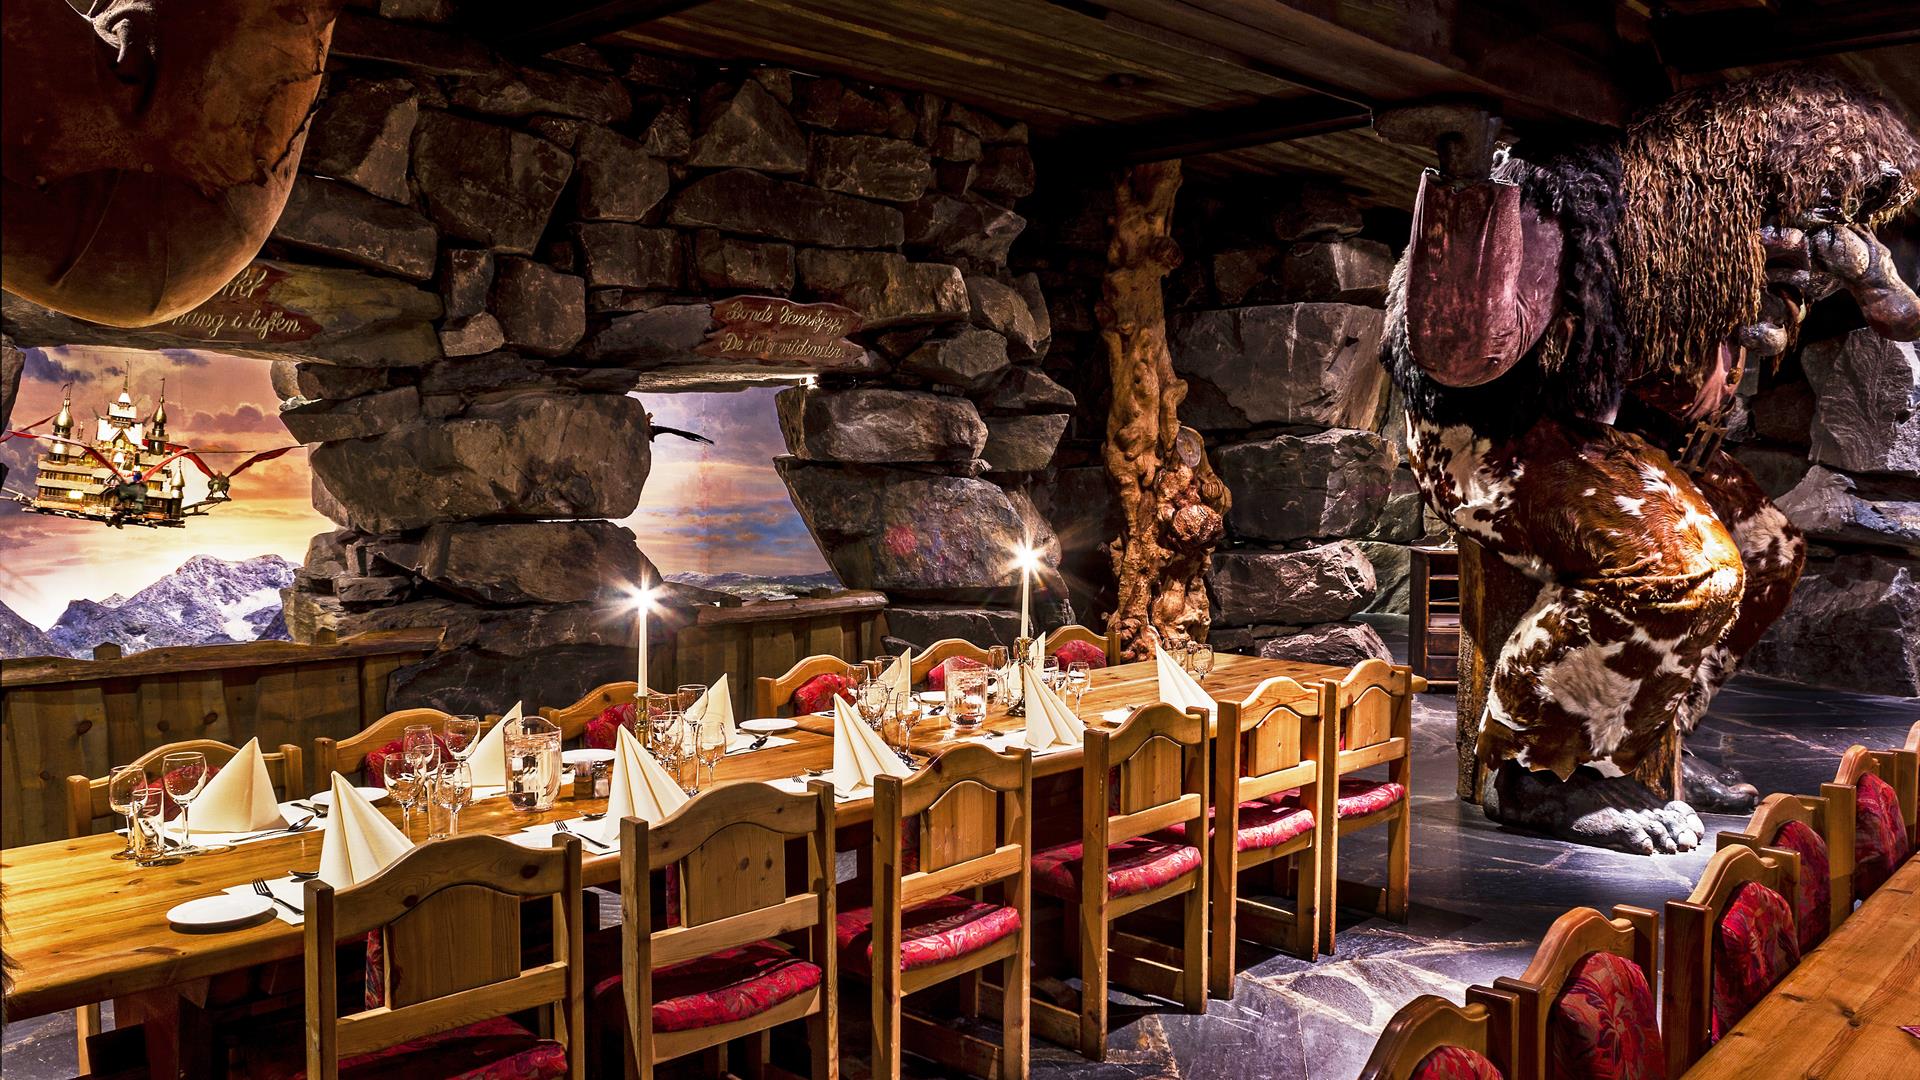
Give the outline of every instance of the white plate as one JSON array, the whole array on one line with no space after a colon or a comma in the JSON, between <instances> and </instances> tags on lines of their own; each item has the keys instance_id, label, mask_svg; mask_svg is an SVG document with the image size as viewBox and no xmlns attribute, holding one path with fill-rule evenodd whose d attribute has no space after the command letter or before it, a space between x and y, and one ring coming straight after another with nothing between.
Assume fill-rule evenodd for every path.
<instances>
[{"instance_id":1,"label":"white plate","mask_svg":"<svg viewBox=\"0 0 1920 1080\"><path fill-rule=\"evenodd\" d=\"M564 764L572 766L612 761L617 756L612 749L582 748L563 751L562 760Z\"/></svg>"},{"instance_id":2,"label":"white plate","mask_svg":"<svg viewBox=\"0 0 1920 1080\"><path fill-rule=\"evenodd\" d=\"M170 924L184 929L197 930L225 929L243 925L270 912L274 904L269 898L256 895L236 895L219 894L186 902L174 907L166 913Z\"/></svg>"},{"instance_id":3,"label":"white plate","mask_svg":"<svg viewBox=\"0 0 1920 1080\"><path fill-rule=\"evenodd\" d=\"M758 735L771 735L796 729L798 725L796 720L789 718L760 718L740 722L737 726L740 731Z\"/></svg>"},{"instance_id":4,"label":"white plate","mask_svg":"<svg viewBox=\"0 0 1920 1080\"><path fill-rule=\"evenodd\" d=\"M388 793L385 788L373 786L356 786L353 790L370 803L378 803L387 797ZM305 801L321 806L331 806L331 789L313 795Z\"/></svg>"},{"instance_id":5,"label":"white plate","mask_svg":"<svg viewBox=\"0 0 1920 1080\"><path fill-rule=\"evenodd\" d=\"M944 705L947 697L943 691L923 691L916 694L916 698L925 705Z\"/></svg>"}]
</instances>

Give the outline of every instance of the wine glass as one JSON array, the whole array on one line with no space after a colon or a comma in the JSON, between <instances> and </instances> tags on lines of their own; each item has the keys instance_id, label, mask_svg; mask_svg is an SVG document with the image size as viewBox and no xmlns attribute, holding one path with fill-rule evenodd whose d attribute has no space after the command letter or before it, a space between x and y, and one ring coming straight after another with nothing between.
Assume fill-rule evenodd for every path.
<instances>
[{"instance_id":1,"label":"wine glass","mask_svg":"<svg viewBox=\"0 0 1920 1080\"><path fill-rule=\"evenodd\" d=\"M413 763L417 771L424 771L435 762L438 756L438 746L432 726L425 724L416 724L404 727L402 738L403 752L406 758Z\"/></svg>"},{"instance_id":2,"label":"wine glass","mask_svg":"<svg viewBox=\"0 0 1920 1080\"><path fill-rule=\"evenodd\" d=\"M110 773L107 787L110 810L127 818L127 845L111 857L117 861L137 858L134 842L134 824L133 816L136 800L149 784L149 777L144 767L132 765L115 767Z\"/></svg>"},{"instance_id":3,"label":"wine glass","mask_svg":"<svg viewBox=\"0 0 1920 1080\"><path fill-rule=\"evenodd\" d=\"M421 779L421 769L403 753L386 755L382 761L382 773L387 789L403 811L403 831L411 841L411 811L420 800L422 784Z\"/></svg>"},{"instance_id":4,"label":"wine glass","mask_svg":"<svg viewBox=\"0 0 1920 1080\"><path fill-rule=\"evenodd\" d=\"M429 840L458 835L458 818L460 810L471 802L472 786L472 776L470 766L463 761L454 761L438 765L430 775L433 801L448 813L448 831L443 834L430 835Z\"/></svg>"},{"instance_id":5,"label":"wine glass","mask_svg":"<svg viewBox=\"0 0 1920 1080\"><path fill-rule=\"evenodd\" d=\"M644 726L636 734L643 736L648 749L657 751L661 748L677 714L677 699L664 693L650 691L645 694L644 707L645 711Z\"/></svg>"},{"instance_id":6,"label":"wine glass","mask_svg":"<svg viewBox=\"0 0 1920 1080\"><path fill-rule=\"evenodd\" d=\"M202 851L191 843L190 806L204 788L208 778L208 766L204 754L199 752L179 752L166 755L163 760L163 786L167 795L182 808L181 843L175 854L188 855L198 854Z\"/></svg>"},{"instance_id":7,"label":"wine glass","mask_svg":"<svg viewBox=\"0 0 1920 1080\"><path fill-rule=\"evenodd\" d=\"M1191 669L1197 681L1203 684L1213 668L1215 660L1214 649L1210 644L1195 642L1190 645Z\"/></svg>"},{"instance_id":8,"label":"wine glass","mask_svg":"<svg viewBox=\"0 0 1920 1080\"><path fill-rule=\"evenodd\" d=\"M885 720L891 698L891 694L885 685L879 682L869 682L861 691L857 704L859 712L868 725L876 731L880 731Z\"/></svg>"},{"instance_id":9,"label":"wine glass","mask_svg":"<svg viewBox=\"0 0 1920 1080\"><path fill-rule=\"evenodd\" d=\"M450 715L443 723L442 733L449 752L459 761L467 761L477 746L482 725L479 717L471 714Z\"/></svg>"},{"instance_id":10,"label":"wine glass","mask_svg":"<svg viewBox=\"0 0 1920 1080\"><path fill-rule=\"evenodd\" d=\"M728 742L725 726L715 710L704 717L698 725L696 750L699 765L706 767L709 785L715 782L715 769L720 760L724 757ZM698 781L698 770L696 769L696 786Z\"/></svg>"},{"instance_id":11,"label":"wine glass","mask_svg":"<svg viewBox=\"0 0 1920 1080\"><path fill-rule=\"evenodd\" d=\"M1074 706L1077 714L1080 709L1081 703L1090 685L1090 667L1087 661L1074 661L1069 663L1066 676L1067 689L1074 695Z\"/></svg>"},{"instance_id":12,"label":"wine glass","mask_svg":"<svg viewBox=\"0 0 1920 1080\"><path fill-rule=\"evenodd\" d=\"M1044 684L1057 692L1063 685L1064 675L1057 657L1049 656L1044 659L1041 673L1041 677Z\"/></svg>"}]
</instances>

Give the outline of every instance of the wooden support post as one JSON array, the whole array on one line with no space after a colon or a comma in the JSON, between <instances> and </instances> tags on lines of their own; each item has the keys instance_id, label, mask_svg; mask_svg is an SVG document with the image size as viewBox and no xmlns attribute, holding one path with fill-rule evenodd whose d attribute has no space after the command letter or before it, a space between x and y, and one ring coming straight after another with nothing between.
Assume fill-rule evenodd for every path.
<instances>
[{"instance_id":1,"label":"wooden support post","mask_svg":"<svg viewBox=\"0 0 1920 1080\"><path fill-rule=\"evenodd\" d=\"M1177 413L1188 387L1174 372L1167 344L1162 281L1182 258L1171 232L1172 211L1182 176L1179 160L1130 166L1119 175L1099 318L1113 386L1104 459L1117 493L1124 523L1109 549L1118 583L1118 600L1108 625L1127 661L1152 656L1150 626L1170 645L1206 638L1211 619L1203 578L1212 549L1222 538L1230 494L1212 470L1199 434L1180 425Z\"/></svg>"}]
</instances>

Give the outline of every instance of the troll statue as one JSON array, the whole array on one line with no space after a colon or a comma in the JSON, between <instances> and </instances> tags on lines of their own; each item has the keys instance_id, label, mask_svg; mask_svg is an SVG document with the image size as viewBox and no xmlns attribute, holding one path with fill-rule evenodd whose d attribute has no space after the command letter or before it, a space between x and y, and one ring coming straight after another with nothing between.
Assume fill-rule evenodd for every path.
<instances>
[{"instance_id":1,"label":"troll statue","mask_svg":"<svg viewBox=\"0 0 1920 1080\"><path fill-rule=\"evenodd\" d=\"M1745 367L1776 358L1790 347L1809 304L1844 287L1879 334L1903 341L1920 335L1920 304L1873 231L1907 207L1920 174L1920 140L1889 105L1828 75L1796 70L1680 94L1610 141L1498 157L1490 180L1451 185L1430 174L1421 188L1412 240L1391 281L1385 362L1408 405L1408 449L1427 503L1462 533L1539 585L1537 597L1494 658L1478 736L1482 803L1491 818L1583 842L1637 852L1688 850L1705 835L1686 798L1708 778L1688 771L1678 800L1666 801L1634 776L1651 755L1692 729L1742 656L1785 609L1805 559L1803 537L1718 441Z\"/></svg>"}]
</instances>

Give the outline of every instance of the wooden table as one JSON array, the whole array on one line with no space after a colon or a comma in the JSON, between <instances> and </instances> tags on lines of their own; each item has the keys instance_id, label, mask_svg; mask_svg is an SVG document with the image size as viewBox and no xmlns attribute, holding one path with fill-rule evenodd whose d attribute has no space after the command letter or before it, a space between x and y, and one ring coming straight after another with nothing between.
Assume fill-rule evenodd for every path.
<instances>
[{"instance_id":1,"label":"wooden table","mask_svg":"<svg viewBox=\"0 0 1920 1080\"><path fill-rule=\"evenodd\" d=\"M23 1018L172 986L186 986L218 974L302 954L302 929L276 921L231 933L188 935L171 929L164 913L176 904L257 879L317 868L323 839L319 832L242 845L222 854L191 858L173 866L144 869L109 859L124 839L112 833L0 851L0 884L4 884L9 953L20 964L7 1014ZM792 744L726 757L716 770L720 783L771 780L831 766L831 737L803 730L791 733ZM1205 687L1218 697L1244 696L1260 681L1280 674L1303 680L1341 676L1344 668L1221 654ZM461 813L462 832L514 833L528 826L604 809L604 801L563 798L545 815L514 811L502 797L477 804ZM1091 719L1111 708L1154 701L1153 664L1136 663L1095 671L1081 711ZM583 875L589 885L618 881L618 855L586 855ZM1078 770L1082 754L1072 750L1035 760L1035 774L1049 775ZM838 803L837 823L857 826L871 820L870 798ZM940 724L928 722L916 732L915 747L936 750L952 741ZM1000 730L1019 728L1025 721L995 709L985 727ZM381 809L397 821L398 808L382 802Z\"/></svg>"},{"instance_id":2,"label":"wooden table","mask_svg":"<svg viewBox=\"0 0 1920 1080\"><path fill-rule=\"evenodd\" d=\"M1821 1078L1825 1080L1889 1080L1901 1076L1920 1076L1920 1040L1900 1030L1901 1025L1920 1024L1920 859L1911 859L1823 943L1806 956L1796 968L1685 1074L1685 1078Z\"/></svg>"}]
</instances>

